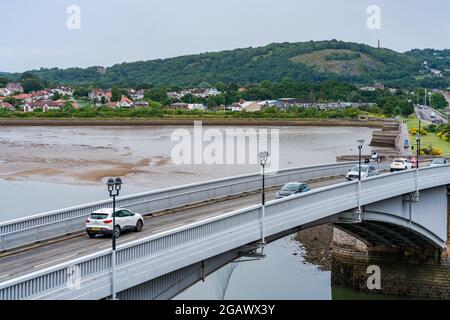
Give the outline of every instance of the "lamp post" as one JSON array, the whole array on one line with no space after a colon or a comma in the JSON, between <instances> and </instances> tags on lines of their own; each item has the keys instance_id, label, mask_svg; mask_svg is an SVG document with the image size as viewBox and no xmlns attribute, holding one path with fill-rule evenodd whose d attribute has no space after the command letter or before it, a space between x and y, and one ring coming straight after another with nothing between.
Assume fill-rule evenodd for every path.
<instances>
[{"instance_id":1,"label":"lamp post","mask_svg":"<svg viewBox=\"0 0 450 320\"><path fill-rule=\"evenodd\" d=\"M360 182L361 180L361 171L362 155L362 149L364 144L364 140L358 140L359 157L359 175L358 177Z\"/></svg>"},{"instance_id":2,"label":"lamp post","mask_svg":"<svg viewBox=\"0 0 450 320\"><path fill-rule=\"evenodd\" d=\"M262 204L264 207L265 203L265 167L267 164L269 153L266 151L262 152L261 151L258 155L259 161L262 168Z\"/></svg>"},{"instance_id":3,"label":"lamp post","mask_svg":"<svg viewBox=\"0 0 450 320\"><path fill-rule=\"evenodd\" d=\"M115 179L111 178L107 180L107 185L110 196L113 198L113 212L112 241L112 258L111 262L112 266L112 299L116 301L115 278L116 255L116 225L115 220L116 202L116 198L119 194L123 183L120 177Z\"/></svg>"},{"instance_id":4,"label":"lamp post","mask_svg":"<svg viewBox=\"0 0 450 320\"><path fill-rule=\"evenodd\" d=\"M262 170L262 223L261 240L262 244L265 244L265 167L267 164L268 159L269 155L269 152L265 151L258 153L258 156L259 160Z\"/></svg>"},{"instance_id":5,"label":"lamp post","mask_svg":"<svg viewBox=\"0 0 450 320\"><path fill-rule=\"evenodd\" d=\"M420 134L417 134L416 137L416 142L417 148L416 152L417 152L416 160L417 170L419 170L419 165L420 149L421 140L420 138Z\"/></svg>"}]
</instances>

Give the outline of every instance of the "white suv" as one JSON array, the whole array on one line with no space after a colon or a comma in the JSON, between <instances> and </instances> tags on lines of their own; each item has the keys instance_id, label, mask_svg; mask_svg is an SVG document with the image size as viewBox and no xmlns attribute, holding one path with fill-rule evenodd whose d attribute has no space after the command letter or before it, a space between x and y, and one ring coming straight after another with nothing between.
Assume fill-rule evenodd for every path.
<instances>
[{"instance_id":1,"label":"white suv","mask_svg":"<svg viewBox=\"0 0 450 320\"><path fill-rule=\"evenodd\" d=\"M113 225L113 208L104 208L106 209L101 209L94 212L87 218L86 223L86 231L90 238L94 238L97 234L108 235L112 235ZM144 220L141 214L134 213L126 209L117 208L115 215L115 234L118 238L122 232L128 230L132 230L138 232L142 231L144 223Z\"/></svg>"},{"instance_id":2,"label":"white suv","mask_svg":"<svg viewBox=\"0 0 450 320\"><path fill-rule=\"evenodd\" d=\"M395 159L392 163L390 167L390 172L400 171L412 169L413 167L413 165L411 161L407 159L402 158L400 159Z\"/></svg>"}]
</instances>

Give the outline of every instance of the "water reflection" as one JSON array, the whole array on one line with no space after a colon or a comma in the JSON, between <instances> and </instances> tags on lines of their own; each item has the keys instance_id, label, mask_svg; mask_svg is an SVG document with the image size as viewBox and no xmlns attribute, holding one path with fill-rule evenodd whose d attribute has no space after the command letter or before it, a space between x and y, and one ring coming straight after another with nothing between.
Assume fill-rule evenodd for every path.
<instances>
[{"instance_id":1,"label":"water reflection","mask_svg":"<svg viewBox=\"0 0 450 320\"><path fill-rule=\"evenodd\" d=\"M223 299L262 299L319 300L331 300L331 289L330 285L331 277L331 272L321 270L318 266L308 263L304 258L305 250L293 235L267 245L265 250L266 258L256 261L238 263L232 275ZM179 295L174 299L219 299L216 293L217 282L222 281L213 274L206 278L205 282L198 283Z\"/></svg>"}]
</instances>

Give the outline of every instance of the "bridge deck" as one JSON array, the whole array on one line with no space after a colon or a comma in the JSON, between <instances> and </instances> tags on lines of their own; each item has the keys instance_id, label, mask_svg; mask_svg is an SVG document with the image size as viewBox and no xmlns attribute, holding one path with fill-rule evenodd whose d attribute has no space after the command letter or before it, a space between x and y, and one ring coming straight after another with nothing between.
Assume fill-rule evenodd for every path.
<instances>
[{"instance_id":1,"label":"bridge deck","mask_svg":"<svg viewBox=\"0 0 450 320\"><path fill-rule=\"evenodd\" d=\"M98 237L94 239L90 239L84 232L70 236L66 236L56 241L49 241L32 245L0 254L0 282L2 282L19 276L55 265L86 255L102 250L106 249L111 246L111 239L107 237ZM163 215L152 217L146 217L144 230L140 233L127 233L122 235L118 240L118 245L131 241L146 237L152 234L206 218L247 207L260 202L261 194L253 194L236 198L209 203L191 208L182 209ZM343 181L343 177L311 182L310 185L313 188L318 188L338 183ZM269 190L267 193L267 200L273 200L276 190Z\"/></svg>"}]
</instances>

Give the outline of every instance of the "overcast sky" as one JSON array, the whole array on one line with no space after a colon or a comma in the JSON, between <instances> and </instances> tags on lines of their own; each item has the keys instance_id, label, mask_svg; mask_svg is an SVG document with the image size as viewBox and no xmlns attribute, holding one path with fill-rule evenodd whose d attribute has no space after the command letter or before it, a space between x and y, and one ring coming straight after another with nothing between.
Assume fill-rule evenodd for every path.
<instances>
[{"instance_id":1,"label":"overcast sky","mask_svg":"<svg viewBox=\"0 0 450 320\"><path fill-rule=\"evenodd\" d=\"M403 52L415 48L450 48L450 1L446 0L292 0L68 0L1 0L0 37L0 71L17 72L43 67L85 67L95 65L109 66L118 63L172 57L187 54L264 45L272 42L322 40L334 39L364 43L375 46L380 38L382 46ZM367 8L371 5L378 5L381 10L381 30L370 30L367 26ZM69 5L77 5L80 9L80 29L67 29L67 20L72 16L66 12Z\"/></svg>"}]
</instances>

